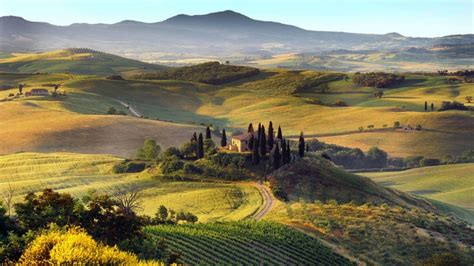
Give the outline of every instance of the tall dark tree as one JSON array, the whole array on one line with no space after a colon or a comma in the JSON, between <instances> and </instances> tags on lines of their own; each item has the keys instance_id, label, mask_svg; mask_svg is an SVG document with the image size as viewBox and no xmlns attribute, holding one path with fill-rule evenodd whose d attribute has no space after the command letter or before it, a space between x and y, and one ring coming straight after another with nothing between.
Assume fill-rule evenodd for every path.
<instances>
[{"instance_id":1,"label":"tall dark tree","mask_svg":"<svg viewBox=\"0 0 474 266\"><path fill-rule=\"evenodd\" d=\"M272 121L269 122L268 134L268 138L267 143L270 150L273 149L274 143L274 131Z\"/></svg>"},{"instance_id":2,"label":"tall dark tree","mask_svg":"<svg viewBox=\"0 0 474 266\"><path fill-rule=\"evenodd\" d=\"M282 163L283 165L288 163L287 156L287 149L286 140L282 140L284 141L281 141L282 153ZM278 141L277 144L278 146Z\"/></svg>"},{"instance_id":3,"label":"tall dark tree","mask_svg":"<svg viewBox=\"0 0 474 266\"><path fill-rule=\"evenodd\" d=\"M280 125L278 128L277 138L281 140L283 140L282 131Z\"/></svg>"},{"instance_id":4,"label":"tall dark tree","mask_svg":"<svg viewBox=\"0 0 474 266\"><path fill-rule=\"evenodd\" d=\"M226 133L225 129L222 130L221 143L221 147L223 147L227 146L227 140Z\"/></svg>"},{"instance_id":5,"label":"tall dark tree","mask_svg":"<svg viewBox=\"0 0 474 266\"><path fill-rule=\"evenodd\" d=\"M255 140L252 151L252 162L254 165L258 165L260 162L259 146L255 144L259 143L258 142L258 139L255 139Z\"/></svg>"},{"instance_id":6,"label":"tall dark tree","mask_svg":"<svg viewBox=\"0 0 474 266\"><path fill-rule=\"evenodd\" d=\"M431 111L434 111L434 103L431 103Z\"/></svg>"},{"instance_id":7,"label":"tall dark tree","mask_svg":"<svg viewBox=\"0 0 474 266\"><path fill-rule=\"evenodd\" d=\"M266 137L265 128L262 124L259 140L259 144L260 154L261 156L265 156L267 153L267 144Z\"/></svg>"},{"instance_id":8,"label":"tall dark tree","mask_svg":"<svg viewBox=\"0 0 474 266\"><path fill-rule=\"evenodd\" d=\"M427 101L425 101L424 108L425 111L429 110L428 109L428 105Z\"/></svg>"},{"instance_id":9,"label":"tall dark tree","mask_svg":"<svg viewBox=\"0 0 474 266\"><path fill-rule=\"evenodd\" d=\"M208 139L211 139L211 131L209 126L207 126L206 129L206 137L204 138Z\"/></svg>"},{"instance_id":10,"label":"tall dark tree","mask_svg":"<svg viewBox=\"0 0 474 266\"><path fill-rule=\"evenodd\" d=\"M309 152L309 146L307 142L306 145L306 152Z\"/></svg>"},{"instance_id":11,"label":"tall dark tree","mask_svg":"<svg viewBox=\"0 0 474 266\"><path fill-rule=\"evenodd\" d=\"M305 147L305 143L303 133L302 131L299 138L299 146L298 144L299 151L299 155L300 157L304 157Z\"/></svg>"},{"instance_id":12,"label":"tall dark tree","mask_svg":"<svg viewBox=\"0 0 474 266\"><path fill-rule=\"evenodd\" d=\"M249 144L248 146L250 150L253 150L253 146L255 145L255 138L253 134L252 133L249 140Z\"/></svg>"},{"instance_id":13,"label":"tall dark tree","mask_svg":"<svg viewBox=\"0 0 474 266\"><path fill-rule=\"evenodd\" d=\"M204 156L204 148L203 137L202 133L199 133L198 140L197 150L197 154L198 158L203 158Z\"/></svg>"},{"instance_id":14,"label":"tall dark tree","mask_svg":"<svg viewBox=\"0 0 474 266\"><path fill-rule=\"evenodd\" d=\"M281 164L281 158L280 149L278 143L277 143L274 150L273 157L273 165L275 170L279 168L280 168Z\"/></svg>"},{"instance_id":15,"label":"tall dark tree","mask_svg":"<svg viewBox=\"0 0 474 266\"><path fill-rule=\"evenodd\" d=\"M249 123L248 128L248 133L253 133L254 132L253 125L252 123Z\"/></svg>"},{"instance_id":16,"label":"tall dark tree","mask_svg":"<svg viewBox=\"0 0 474 266\"><path fill-rule=\"evenodd\" d=\"M18 86L19 90L19 94L21 95L23 91L24 85L25 84L19 84L19 88Z\"/></svg>"},{"instance_id":17,"label":"tall dark tree","mask_svg":"<svg viewBox=\"0 0 474 266\"><path fill-rule=\"evenodd\" d=\"M196 132L194 132L192 138L191 137L191 142L197 142L198 141Z\"/></svg>"},{"instance_id":18,"label":"tall dark tree","mask_svg":"<svg viewBox=\"0 0 474 266\"><path fill-rule=\"evenodd\" d=\"M287 146L286 144L287 150L286 157L287 163L290 163L291 161L291 151L290 142L291 141L287 140Z\"/></svg>"}]
</instances>

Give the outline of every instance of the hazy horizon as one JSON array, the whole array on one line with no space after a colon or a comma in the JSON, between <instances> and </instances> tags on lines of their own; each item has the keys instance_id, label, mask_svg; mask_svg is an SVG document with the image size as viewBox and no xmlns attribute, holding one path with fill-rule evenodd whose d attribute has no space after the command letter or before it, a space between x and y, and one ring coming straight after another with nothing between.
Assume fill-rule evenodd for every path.
<instances>
[{"instance_id":1,"label":"hazy horizon","mask_svg":"<svg viewBox=\"0 0 474 266\"><path fill-rule=\"evenodd\" d=\"M75 23L102 23L111 24L126 20L133 20L150 23L162 21L179 14L198 15L230 10L240 13L256 20L273 21L296 26L309 30L381 34L396 32L405 36L420 37L436 37L459 34L472 34L474 22L473 17L473 3L469 0L429 0L416 2L403 0L390 1L376 0L352 1L348 0L326 1L265 1L218 1L208 0L196 2L190 1L150 1L146 0L136 1L102 1L98 3L89 0L81 1L72 0L67 2L52 0L37 1L27 0L0 0L0 16L19 16L31 21L45 22L63 26ZM272 8L267 8L270 3Z\"/></svg>"}]
</instances>

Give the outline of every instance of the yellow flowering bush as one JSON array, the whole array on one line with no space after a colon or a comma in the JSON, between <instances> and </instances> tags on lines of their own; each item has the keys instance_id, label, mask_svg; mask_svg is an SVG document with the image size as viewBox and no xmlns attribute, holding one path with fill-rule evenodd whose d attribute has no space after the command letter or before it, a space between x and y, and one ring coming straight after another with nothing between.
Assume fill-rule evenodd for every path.
<instances>
[{"instance_id":1,"label":"yellow flowering bush","mask_svg":"<svg viewBox=\"0 0 474 266\"><path fill-rule=\"evenodd\" d=\"M98 243L82 229L77 227L73 227L64 232L58 229L52 229L47 232L40 235L34 240L30 244L20 259L20 263L24 265L52 264L57 265L78 265L82 264L105 265L142 265L146 266L163 265L162 263L153 261L140 261L137 256L131 253L121 251L116 247L111 247Z\"/></svg>"}]
</instances>

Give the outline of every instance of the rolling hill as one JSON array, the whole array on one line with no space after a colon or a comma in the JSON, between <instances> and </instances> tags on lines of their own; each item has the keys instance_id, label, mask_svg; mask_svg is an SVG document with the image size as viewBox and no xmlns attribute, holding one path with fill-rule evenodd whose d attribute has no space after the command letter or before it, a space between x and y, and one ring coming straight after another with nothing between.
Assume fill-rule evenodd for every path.
<instances>
[{"instance_id":1,"label":"rolling hill","mask_svg":"<svg viewBox=\"0 0 474 266\"><path fill-rule=\"evenodd\" d=\"M444 202L474 211L474 181L472 178L474 164L456 164L452 165L444 165L440 166L426 167L398 172L372 173L364 173L362 174L385 186L404 191L431 199Z\"/></svg>"},{"instance_id":2,"label":"rolling hill","mask_svg":"<svg viewBox=\"0 0 474 266\"><path fill-rule=\"evenodd\" d=\"M262 198L258 190L254 186L244 183L192 182L167 182L154 178L145 172L136 174L113 174L111 170L114 164L122 160L121 158L109 155L98 155L71 153L18 153L9 155L0 156L0 190L3 196L10 186L14 189L13 201L18 202L29 192L38 192L45 188L50 188L63 192L67 192L77 197L85 195L91 190L114 195L117 191L125 189L139 189L143 193L140 213L153 216L161 204L177 211L190 211L197 215L200 221L233 220L239 220L251 215L262 205Z\"/></svg>"},{"instance_id":3,"label":"rolling hill","mask_svg":"<svg viewBox=\"0 0 474 266\"><path fill-rule=\"evenodd\" d=\"M67 73L87 75L108 75L134 73L140 72L155 71L166 69L166 67L157 65L144 63L139 61L128 59L114 55L100 52L91 49L79 48L69 48L69 49L38 53L13 53L11 56L0 59L0 72L37 73L35 72L50 73Z\"/></svg>"}]
</instances>

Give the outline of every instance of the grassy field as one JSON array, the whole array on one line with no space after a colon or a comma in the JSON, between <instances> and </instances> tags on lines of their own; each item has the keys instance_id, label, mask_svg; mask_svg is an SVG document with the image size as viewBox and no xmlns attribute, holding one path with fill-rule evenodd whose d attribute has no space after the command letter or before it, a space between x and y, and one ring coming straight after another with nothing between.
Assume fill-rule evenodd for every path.
<instances>
[{"instance_id":1,"label":"grassy field","mask_svg":"<svg viewBox=\"0 0 474 266\"><path fill-rule=\"evenodd\" d=\"M180 262L187 264L194 264L257 265L267 264L276 265L301 265L306 264L329 265L353 265L350 261L339 255L313 238L305 234L275 223L265 222L227 222L223 223L212 223L189 225L170 226L164 225L149 227L145 230L149 236L166 239L172 252L183 252Z\"/></svg>"},{"instance_id":2,"label":"grassy field","mask_svg":"<svg viewBox=\"0 0 474 266\"><path fill-rule=\"evenodd\" d=\"M467 164L458 164L426 167L398 172L370 173L361 174L371 178L375 181L386 186L418 195L464 208L474 211L474 180L473 176L474 170L474 163Z\"/></svg>"},{"instance_id":3,"label":"grassy field","mask_svg":"<svg viewBox=\"0 0 474 266\"><path fill-rule=\"evenodd\" d=\"M21 82L28 84L25 91L35 87L41 87L47 80L62 83L60 90L66 91L68 96L60 99L34 97L14 99L13 103L22 103L33 104L44 109L64 111L83 114L104 114L110 106L127 111L113 99L117 99L128 103L145 116L154 119L184 123L195 123L212 124L229 129L236 128L245 129L250 121L255 124L272 120L275 125L282 125L284 135L298 135L302 130L306 134L325 134L320 140L344 146L357 147L366 150L372 146L379 146L393 156L421 155L440 158L448 154L458 155L474 143L474 138L471 133L474 129L474 113L460 111L432 112L423 110L424 102L433 103L437 109L443 100L462 101L466 95L474 95L474 84L447 84L445 77L436 77L413 75L408 75L404 83L396 87L384 90L385 96L379 100L373 97L374 88L354 86L350 81L341 80L324 83L301 91L297 90L300 85L308 80L322 79L335 73L304 71L291 71L280 69L269 69L256 76L219 86L180 81L153 81L137 80L115 81L92 76L59 74L41 75L0 74L0 83L15 85ZM391 128L396 121L414 126L420 125L425 129L420 132L403 133L390 131L384 132L371 132L366 130L369 125L373 125L376 129ZM11 89L0 91L0 99L18 90ZM346 102L350 106L334 108L333 104L339 100ZM359 127L365 128L362 133L357 132ZM433 140L438 144L432 146Z\"/></svg>"},{"instance_id":4,"label":"grassy field","mask_svg":"<svg viewBox=\"0 0 474 266\"><path fill-rule=\"evenodd\" d=\"M0 191L4 196L10 183L14 191L14 201L17 202L23 198L26 193L31 191L35 192L45 188L52 188L61 192L67 192L77 197L84 195L90 190L96 190L101 192L113 194L120 189L138 189L143 192L141 213L153 216L161 204L177 211L189 211L197 215L200 221L227 220L238 220L243 219L252 214L262 205L262 199L257 188L247 183L181 182L166 182L155 179L145 173L139 174L115 174L111 173L112 166L121 159L117 157L106 155L92 155L68 153L18 153L13 155L0 156Z\"/></svg>"},{"instance_id":5,"label":"grassy field","mask_svg":"<svg viewBox=\"0 0 474 266\"><path fill-rule=\"evenodd\" d=\"M128 59L113 55L94 51L87 49L67 49L41 53L14 53L9 56L4 56L0 57L0 71L7 72L32 73L39 72L46 73L66 73L103 75L120 74L125 72L137 70L160 70L166 68L162 66L144 63L140 61Z\"/></svg>"}]
</instances>

